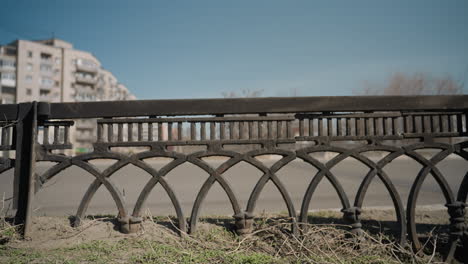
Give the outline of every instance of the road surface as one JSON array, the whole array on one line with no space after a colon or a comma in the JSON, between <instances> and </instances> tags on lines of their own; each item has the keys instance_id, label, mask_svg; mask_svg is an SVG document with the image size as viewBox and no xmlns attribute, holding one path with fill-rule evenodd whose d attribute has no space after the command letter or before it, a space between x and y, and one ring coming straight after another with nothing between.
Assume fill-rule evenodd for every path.
<instances>
[{"instance_id":1,"label":"road surface","mask_svg":"<svg viewBox=\"0 0 468 264\"><path fill-rule=\"evenodd\" d=\"M76 166L63 171L45 185L43 189L37 194L34 208L36 215L74 215L81 199L87 188L94 178L88 173ZM196 196L207 176L205 172L191 164L187 163L175 169L165 177L173 188L183 208L184 216L189 216ZM307 187L316 171L313 167L297 159L279 171L278 175L285 185L293 200L296 211L300 209L303 196ZM124 194L129 213L133 210L134 204L144 185L149 179L149 175L132 165L128 165L117 172L111 178ZM243 209L255 184L262 174L256 169L250 165L242 162L226 172L224 176L233 188ZM411 185L421 167L415 162L405 157L394 161L385 168L400 194L405 205ZM366 167L355 160L347 159L331 170L342 184L352 204L360 183L367 172ZM201 215L232 215L232 209L227 197L217 183L209 192L202 208ZM458 185L468 169L468 162L458 158L449 158L438 164L438 168L443 172L452 189L458 190ZM286 206L276 188L272 183L268 183L261 195L256 207L256 212L286 212ZM329 183L324 178L313 198L309 210L319 209L341 208L338 197ZM159 185L150 195L145 206L145 213L153 215L174 215L175 212L169 199ZM371 185L365 199L364 206L392 206L392 202L384 186L380 180L376 179ZM102 186L92 201L88 210L88 214L116 214L116 209L111 197ZM430 177L425 182L417 205L446 204L435 181ZM0 175L0 193L3 197L2 209L3 213L7 211L11 213L10 206L12 187L13 174L11 170ZM158 168L166 164L166 160L149 161L153 167ZM38 163L38 171L44 171L53 163ZM101 161L94 163L101 169L108 167L110 163ZM219 165L221 161L216 159L208 161L213 166ZM264 161L271 165L274 161Z\"/></svg>"}]
</instances>

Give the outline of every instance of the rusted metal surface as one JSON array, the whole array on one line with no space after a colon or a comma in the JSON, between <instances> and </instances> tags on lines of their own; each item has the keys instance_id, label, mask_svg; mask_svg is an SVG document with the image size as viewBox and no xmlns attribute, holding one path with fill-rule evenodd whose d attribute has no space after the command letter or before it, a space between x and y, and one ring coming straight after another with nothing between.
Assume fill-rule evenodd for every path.
<instances>
[{"instance_id":1,"label":"rusted metal surface","mask_svg":"<svg viewBox=\"0 0 468 264\"><path fill-rule=\"evenodd\" d=\"M468 142L463 140L467 136L468 96L322 97L233 99L165 100L110 102L38 104L32 142L24 141L29 134L25 133L22 107L13 105L0 106L0 111L4 116L0 151L18 150L16 159L0 158L0 172L16 166L16 176L20 183L19 198L31 193L28 185L35 181L36 192L45 183L70 166L78 166L96 178L85 192L76 214L75 226L85 217L87 208L98 189L103 185L111 195L116 204L121 231L125 233L136 232L142 220L141 216L145 201L156 185L160 184L171 200L178 219L178 228L183 232L196 232L201 205L214 183L219 183L229 199L238 233L245 234L252 231L256 204L266 184L271 181L281 194L291 220L291 231L297 233L301 223L307 222L309 206L315 191L323 180L329 180L342 204L343 217L350 225L351 232L359 236L363 232L360 216L367 190L375 178L380 179L390 194L397 217L399 243L406 244L408 240L416 250L424 246L419 240L415 219L416 204L422 184L429 176L436 180L445 198L450 226L450 240L446 261L454 257L457 249L466 251L467 238L465 216L468 187L468 172L460 172L464 177L457 192L451 189L446 179L452 175L444 175L436 166L450 155L456 155L468 161ZM164 178L169 172L186 163L191 163L209 174L193 203L191 214L188 219L183 213L177 194ZM285 185L276 173L295 159L300 159L318 169L307 188L300 208L295 208ZM139 196L132 212L128 212L122 194L111 178L114 173L130 163L152 175ZM253 187L245 209L240 206L238 198L222 174L240 162L251 164L264 174ZM96 120L96 140L91 153L73 156L54 154L54 150L71 149L70 132L74 125L73 119L92 118ZM399 191L385 171L385 166L403 155L417 161L422 167L412 185L408 201L403 201ZM368 170L353 200L346 193L332 169L350 156L365 165ZM42 142L34 148L35 160L56 162L54 166L36 177L22 167L26 150L22 144L33 147L37 141ZM157 170L144 161L154 157L163 157L173 159L168 164ZM102 172L89 162L95 159L112 159L117 161ZM176 152L174 146L206 146L205 150L190 153ZM146 151L132 154L113 151L115 147L148 147ZM229 158L215 168L202 159L211 156L223 156ZM256 157L264 155L278 155L282 158L269 167ZM23 215L31 214L26 202L20 202L18 220L29 226ZM311 153L334 152L336 156L325 162L315 159ZM377 161L370 160L364 153L384 151L389 154ZM429 159L418 152L424 149L439 149L439 153ZM251 145L248 151L229 150L230 145ZM337 145L337 142L351 142L347 146ZM41 139L37 137L36 128L42 131Z\"/></svg>"}]
</instances>

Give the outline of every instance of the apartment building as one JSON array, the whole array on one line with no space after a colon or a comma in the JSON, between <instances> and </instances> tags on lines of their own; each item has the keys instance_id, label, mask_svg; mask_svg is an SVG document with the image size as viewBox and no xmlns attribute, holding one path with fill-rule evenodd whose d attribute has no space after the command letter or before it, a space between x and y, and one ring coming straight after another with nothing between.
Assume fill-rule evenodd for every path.
<instances>
[{"instance_id":1,"label":"apartment building","mask_svg":"<svg viewBox=\"0 0 468 264\"><path fill-rule=\"evenodd\" d=\"M110 72L104 69L98 59L90 52L74 49L71 43L58 39L52 39L32 41L26 40L17 40L6 45L0 46L0 99L3 104L33 101L60 102L71 102L121 100L132 100L136 99L123 84L119 83L116 77ZM95 120L78 120L71 132L71 138L75 152L87 152L90 148L95 136Z\"/></svg>"},{"instance_id":2,"label":"apartment building","mask_svg":"<svg viewBox=\"0 0 468 264\"><path fill-rule=\"evenodd\" d=\"M0 102L4 104L15 103L16 101L16 48L11 46L0 46Z\"/></svg>"}]
</instances>

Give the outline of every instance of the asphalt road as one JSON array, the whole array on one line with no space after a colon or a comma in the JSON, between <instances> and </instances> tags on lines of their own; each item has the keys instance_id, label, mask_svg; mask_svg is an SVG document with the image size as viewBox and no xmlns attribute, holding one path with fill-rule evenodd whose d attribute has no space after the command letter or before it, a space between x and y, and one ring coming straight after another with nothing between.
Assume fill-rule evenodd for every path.
<instances>
[{"instance_id":1,"label":"asphalt road","mask_svg":"<svg viewBox=\"0 0 468 264\"><path fill-rule=\"evenodd\" d=\"M81 199L87 188L94 178L88 173L78 167L71 167L59 174L44 186L42 190L37 194L34 206L36 215L71 215L75 213ZM182 206L185 215L189 216L196 196L207 176L205 172L193 165L187 163L175 169L165 177L173 188ZM285 185L291 196L296 210L300 209L303 196L307 187L316 171L313 167L298 160L291 163L279 171L278 175ZM131 213L135 202L143 187L149 179L149 175L140 169L130 165L123 168L111 177L124 194L126 203ZM247 163L240 163L226 172L224 176L233 188L244 209L251 191L262 174L256 169ZM386 171L399 192L405 204L412 184L421 166L409 159L398 159L385 167ZM331 170L342 184L352 204L360 183L367 172L366 167L358 162L350 159L344 161ZM201 215L232 215L232 209L227 197L219 185L215 184L208 194L202 208ZM270 182L263 191L257 204L255 212L286 212L286 206L275 186ZM438 164L438 168L443 172L450 185L454 190L458 190L458 185L468 169L468 162L455 158L449 158ZM309 210L320 209L341 208L338 197L325 178L320 185L312 200ZM151 193L145 206L146 212L155 215L173 215L175 212L168 197L159 185ZM363 206L392 206L392 202L384 185L376 178L369 189ZM88 214L116 214L116 209L111 197L102 186L92 201L88 210ZM425 180L417 205L424 205L445 204L443 197L435 181L430 177ZM9 211L12 192L13 172L9 171L0 175L0 194L3 198L2 209L3 213ZM166 161L162 160L156 160L150 162L153 167L158 168L164 165ZM38 171L44 171L53 163L38 163ZM95 164L102 170L110 164L102 161ZM219 160L208 161L215 166L220 164ZM272 160L264 163L272 164Z\"/></svg>"}]
</instances>

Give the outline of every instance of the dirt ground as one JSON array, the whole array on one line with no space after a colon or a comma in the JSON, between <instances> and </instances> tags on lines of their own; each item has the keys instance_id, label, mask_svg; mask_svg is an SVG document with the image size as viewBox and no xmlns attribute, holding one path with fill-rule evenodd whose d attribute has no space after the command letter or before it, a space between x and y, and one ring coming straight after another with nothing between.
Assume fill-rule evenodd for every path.
<instances>
[{"instance_id":1,"label":"dirt ground","mask_svg":"<svg viewBox=\"0 0 468 264\"><path fill-rule=\"evenodd\" d=\"M355 255L353 247L344 251L342 242L336 242L339 247L335 249L333 245L318 251L322 256L310 253L317 251L312 248L302 250L300 246L306 244L306 239L299 243L293 241L293 237L287 234L291 225L279 215L263 215L256 220L254 234L245 236L237 236L232 230L233 222L231 217L211 217L200 220L197 234L180 236L172 219L168 217L146 217L139 232L134 234L122 234L116 229L115 220L109 217L90 217L82 222L81 226L75 228L70 226L70 220L65 217L35 217L30 238L23 240L16 234L8 231L11 226L4 225L2 228L0 248L0 263L107 263L111 262L132 263L164 263L193 263L216 262L223 263L333 263L337 261L344 263L388 263L409 262L418 263L420 259L415 259L408 255L404 258L392 256L393 249L389 249L385 240L392 236L392 230L397 226L394 212L390 210L367 210L362 215L363 228L366 232L374 234L371 242L373 246L381 243L381 252L376 260L368 251ZM314 233L319 233L329 241L340 241L344 236L334 230L345 228L341 213L334 211L320 211L309 214L309 225L319 227ZM444 232L448 223L448 216L445 210L423 210L418 213L417 222L423 232ZM293 250L287 251L285 245L290 243ZM438 260L437 255L429 260ZM310 236L307 241L317 239ZM427 263L427 258L420 262ZM380 233L388 237L376 235Z\"/></svg>"}]
</instances>

